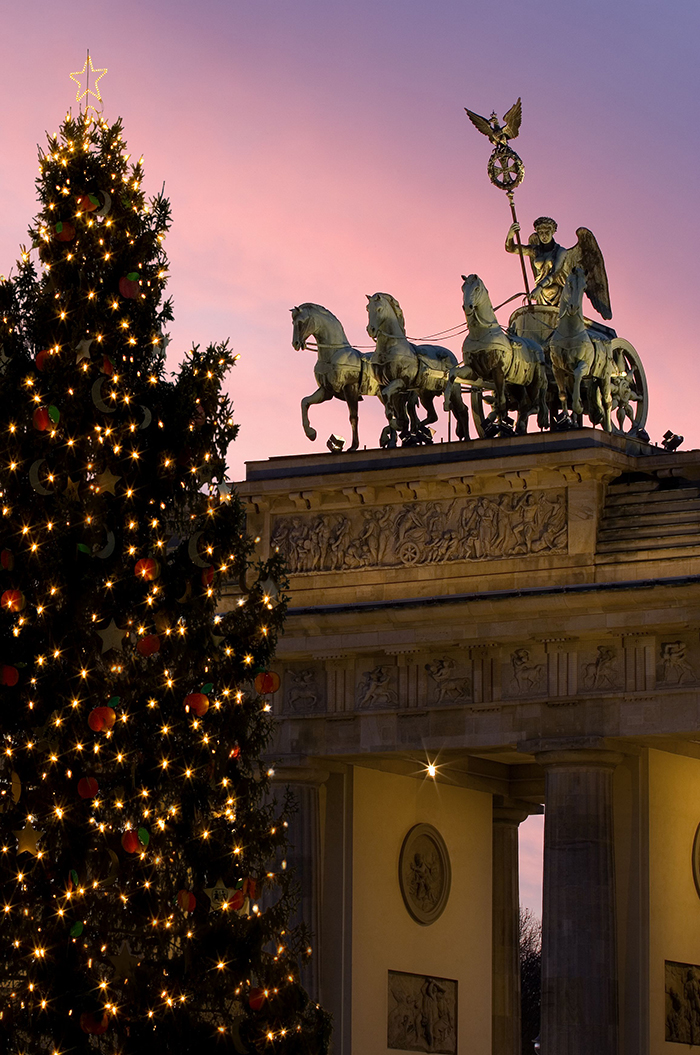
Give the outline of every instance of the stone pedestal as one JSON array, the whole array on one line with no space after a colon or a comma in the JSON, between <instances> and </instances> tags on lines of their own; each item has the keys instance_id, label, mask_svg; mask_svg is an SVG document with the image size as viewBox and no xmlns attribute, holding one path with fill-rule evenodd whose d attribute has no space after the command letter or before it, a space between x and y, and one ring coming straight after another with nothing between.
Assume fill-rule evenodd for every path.
<instances>
[{"instance_id":1,"label":"stone pedestal","mask_svg":"<svg viewBox=\"0 0 700 1055\"><path fill-rule=\"evenodd\" d=\"M618 993L612 797L614 767L622 760L622 756L589 740L564 742L541 742L536 758L546 771L543 924L541 1055L618 1055Z\"/></svg>"},{"instance_id":2,"label":"stone pedestal","mask_svg":"<svg viewBox=\"0 0 700 1055\"><path fill-rule=\"evenodd\" d=\"M533 809L525 804L499 804L495 796L493 811L493 840L492 973L492 1055L521 1055L521 1016L519 946L519 854L518 827Z\"/></svg>"}]
</instances>

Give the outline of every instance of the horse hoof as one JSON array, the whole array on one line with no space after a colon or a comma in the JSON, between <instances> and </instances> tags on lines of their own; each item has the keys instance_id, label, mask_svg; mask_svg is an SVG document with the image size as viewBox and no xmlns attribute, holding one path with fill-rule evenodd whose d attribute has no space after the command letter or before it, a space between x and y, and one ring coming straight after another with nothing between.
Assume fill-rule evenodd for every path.
<instances>
[{"instance_id":1,"label":"horse hoof","mask_svg":"<svg viewBox=\"0 0 700 1055\"><path fill-rule=\"evenodd\" d=\"M583 414L583 407L582 403L577 403L573 405L572 410L574 414L579 415Z\"/></svg>"},{"instance_id":2,"label":"horse hoof","mask_svg":"<svg viewBox=\"0 0 700 1055\"><path fill-rule=\"evenodd\" d=\"M306 431L307 438L311 441L315 441L317 437L317 431L311 427L310 429Z\"/></svg>"}]
</instances>

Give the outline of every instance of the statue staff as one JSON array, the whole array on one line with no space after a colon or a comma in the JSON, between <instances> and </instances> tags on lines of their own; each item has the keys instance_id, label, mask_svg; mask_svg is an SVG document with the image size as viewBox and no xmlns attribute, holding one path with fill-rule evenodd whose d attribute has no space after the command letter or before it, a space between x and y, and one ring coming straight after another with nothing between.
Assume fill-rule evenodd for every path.
<instances>
[{"instance_id":1,"label":"statue staff","mask_svg":"<svg viewBox=\"0 0 700 1055\"><path fill-rule=\"evenodd\" d=\"M478 130L488 137L494 148L488 163L488 176L493 185L506 192L510 206L513 224L518 224L514 200L514 191L522 181L524 174L524 165L518 154L510 148L509 141L518 136L522 117L521 98L505 113L502 126L495 111L488 120L465 107L467 115ZM523 250L518 227L514 232L520 258L522 274L528 303L532 303Z\"/></svg>"}]
</instances>

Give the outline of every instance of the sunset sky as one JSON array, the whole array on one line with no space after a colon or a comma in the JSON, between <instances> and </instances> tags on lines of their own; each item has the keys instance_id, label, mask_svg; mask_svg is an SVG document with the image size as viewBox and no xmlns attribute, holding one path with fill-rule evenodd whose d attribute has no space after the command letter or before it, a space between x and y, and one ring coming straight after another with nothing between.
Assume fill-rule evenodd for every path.
<instances>
[{"instance_id":1,"label":"sunset sky","mask_svg":"<svg viewBox=\"0 0 700 1055\"><path fill-rule=\"evenodd\" d=\"M527 170L515 200L525 235L542 212L559 220L558 241L570 246L581 224L594 231L606 259L615 327L642 355L651 394L648 430L656 442L668 428L686 436L685 448L700 445L700 422L689 390L700 376L697 320L699 145L698 131L700 8L696 0L583 0L571 5L549 0L272 0L124 0L111 7L27 0L6 11L0 41L0 208L0 272L9 273L35 207L36 147L76 102L70 71L81 69L89 46L95 65L110 70L100 83L107 120L122 115L129 149L145 156L147 192L155 194L165 181L175 220L168 242L175 312L170 349L173 366L188 346L228 337L241 357L230 383L241 431L231 457L231 475L240 480L244 461L289 453L321 452L331 431L349 436L345 407L337 401L311 411L319 438L312 446L300 429L299 400L314 389L313 354L292 351L289 308L305 300L321 303L339 317L352 343L367 345L365 294L386 290L401 302L410 335L421 336L461 323L461 273L480 273L496 304L522 288L518 260L502 251L510 217L506 197L487 182L488 143L468 122L463 108L502 114L522 95L524 124L515 145ZM539 821L531 821L523 861L528 902L537 908ZM360 410L361 443L375 447L383 421L379 409L366 400Z\"/></svg>"}]
</instances>

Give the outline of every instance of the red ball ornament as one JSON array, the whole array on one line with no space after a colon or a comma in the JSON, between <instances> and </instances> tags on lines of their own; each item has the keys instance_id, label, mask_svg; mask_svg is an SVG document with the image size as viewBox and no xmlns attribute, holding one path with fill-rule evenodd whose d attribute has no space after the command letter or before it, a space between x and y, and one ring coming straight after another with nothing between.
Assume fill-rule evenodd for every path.
<instances>
[{"instance_id":1,"label":"red ball ornament","mask_svg":"<svg viewBox=\"0 0 700 1055\"><path fill-rule=\"evenodd\" d=\"M88 724L91 729L96 732L111 730L116 722L116 713L113 708L106 706L100 706L92 710L88 716Z\"/></svg>"},{"instance_id":2,"label":"red ball ornament","mask_svg":"<svg viewBox=\"0 0 700 1055\"><path fill-rule=\"evenodd\" d=\"M274 693L280 688L280 679L278 674L274 672L259 672L256 677L254 683L257 694L266 695Z\"/></svg>"},{"instance_id":3,"label":"red ball ornament","mask_svg":"<svg viewBox=\"0 0 700 1055\"><path fill-rule=\"evenodd\" d=\"M4 549L0 553L0 566L5 570L12 570L14 566L14 557L11 551Z\"/></svg>"},{"instance_id":4,"label":"red ball ornament","mask_svg":"<svg viewBox=\"0 0 700 1055\"><path fill-rule=\"evenodd\" d=\"M207 712L209 708L209 698L203 693L192 693L185 697L184 703L185 709L192 709L198 717L203 717Z\"/></svg>"},{"instance_id":5,"label":"red ball ornament","mask_svg":"<svg viewBox=\"0 0 700 1055\"><path fill-rule=\"evenodd\" d=\"M65 222L58 222L54 228L57 241L66 242L72 240L75 236L75 229L74 225L67 221Z\"/></svg>"},{"instance_id":6,"label":"red ball ornament","mask_svg":"<svg viewBox=\"0 0 700 1055\"><path fill-rule=\"evenodd\" d=\"M101 368L101 372L106 375L113 375L115 369L113 364L107 356L103 356L103 362Z\"/></svg>"},{"instance_id":7,"label":"red ball ornament","mask_svg":"<svg viewBox=\"0 0 700 1055\"><path fill-rule=\"evenodd\" d=\"M160 636L153 634L146 635L138 639L136 647L140 654L144 656L149 656L155 654L160 650L161 645Z\"/></svg>"},{"instance_id":8,"label":"red ball ornament","mask_svg":"<svg viewBox=\"0 0 700 1055\"><path fill-rule=\"evenodd\" d=\"M126 852L131 854L139 852L142 849L137 830L128 830L123 835L121 841L123 847Z\"/></svg>"},{"instance_id":9,"label":"red ball ornament","mask_svg":"<svg viewBox=\"0 0 700 1055\"><path fill-rule=\"evenodd\" d=\"M0 668L0 684L11 687L17 684L19 677L19 673L16 667L8 665L2 665Z\"/></svg>"},{"instance_id":10,"label":"red ball ornament","mask_svg":"<svg viewBox=\"0 0 700 1055\"><path fill-rule=\"evenodd\" d=\"M180 908L187 912L193 912L196 906L196 897L189 891L183 889L178 892L177 898L177 902Z\"/></svg>"},{"instance_id":11,"label":"red ball ornament","mask_svg":"<svg viewBox=\"0 0 700 1055\"><path fill-rule=\"evenodd\" d=\"M235 890L228 902L229 908L235 911L239 911L244 905L246 898L242 889L240 890Z\"/></svg>"},{"instance_id":12,"label":"red ball ornament","mask_svg":"<svg viewBox=\"0 0 700 1055\"><path fill-rule=\"evenodd\" d=\"M235 759L239 757L241 752L239 744L235 744L231 752L230 753L230 757L233 757Z\"/></svg>"},{"instance_id":13,"label":"red ball ornament","mask_svg":"<svg viewBox=\"0 0 700 1055\"><path fill-rule=\"evenodd\" d=\"M0 597L0 606L12 612L20 612L24 607L26 602L24 596L20 590L16 589L9 589L4 591Z\"/></svg>"},{"instance_id":14,"label":"red ball ornament","mask_svg":"<svg viewBox=\"0 0 700 1055\"><path fill-rule=\"evenodd\" d=\"M206 587L210 586L213 583L215 574L214 568L210 566L201 572L201 577L202 585Z\"/></svg>"},{"instance_id":15,"label":"red ball ornament","mask_svg":"<svg viewBox=\"0 0 700 1055\"><path fill-rule=\"evenodd\" d=\"M264 1003L266 998L266 995L264 990L258 987L255 987L250 990L248 998L249 1005L253 1011L260 1010Z\"/></svg>"},{"instance_id":16,"label":"red ball ornament","mask_svg":"<svg viewBox=\"0 0 700 1055\"><path fill-rule=\"evenodd\" d=\"M101 1019L92 1013L85 1012L80 1017L80 1024L81 1028L85 1033L93 1035L101 1035L105 1033L108 1027L108 1017L106 1011L103 1015Z\"/></svg>"},{"instance_id":17,"label":"red ball ornament","mask_svg":"<svg viewBox=\"0 0 700 1055\"><path fill-rule=\"evenodd\" d=\"M95 194L87 194L77 197L77 205L79 209L88 212L94 211L99 206L99 200Z\"/></svg>"},{"instance_id":18,"label":"red ball ornament","mask_svg":"<svg viewBox=\"0 0 700 1055\"><path fill-rule=\"evenodd\" d=\"M136 563L134 571L136 576L141 577L147 581L153 581L160 575L160 566L158 561L153 558L143 558Z\"/></svg>"},{"instance_id":19,"label":"red ball ornament","mask_svg":"<svg viewBox=\"0 0 700 1055\"><path fill-rule=\"evenodd\" d=\"M84 799L94 799L98 792L99 788L97 780L93 777L84 777L79 780L77 788L79 796Z\"/></svg>"},{"instance_id":20,"label":"red ball ornament","mask_svg":"<svg viewBox=\"0 0 700 1055\"><path fill-rule=\"evenodd\" d=\"M34 428L38 431L45 431L51 426L51 420L48 408L44 407L39 407L34 410L32 418Z\"/></svg>"},{"instance_id":21,"label":"red ball ornament","mask_svg":"<svg viewBox=\"0 0 700 1055\"><path fill-rule=\"evenodd\" d=\"M131 299L135 299L139 297L140 293L139 276L139 272L131 272L126 276L119 279L119 292L124 298Z\"/></svg>"},{"instance_id":22,"label":"red ball ornament","mask_svg":"<svg viewBox=\"0 0 700 1055\"><path fill-rule=\"evenodd\" d=\"M41 372L45 369L48 360L51 353L47 348L38 352L35 358L35 364L38 370Z\"/></svg>"}]
</instances>

